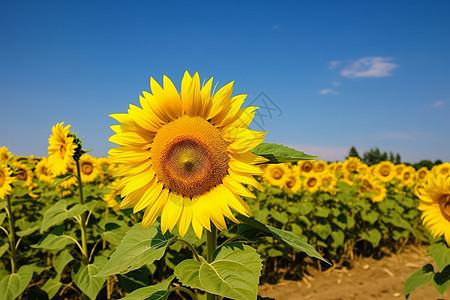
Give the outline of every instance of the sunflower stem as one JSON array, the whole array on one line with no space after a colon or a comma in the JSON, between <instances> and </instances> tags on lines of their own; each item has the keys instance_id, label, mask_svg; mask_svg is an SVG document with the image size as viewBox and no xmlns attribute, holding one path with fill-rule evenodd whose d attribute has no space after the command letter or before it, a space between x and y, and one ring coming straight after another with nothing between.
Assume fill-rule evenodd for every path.
<instances>
[{"instance_id":1,"label":"sunflower stem","mask_svg":"<svg viewBox=\"0 0 450 300\"><path fill-rule=\"evenodd\" d=\"M213 254L217 247L217 230L214 224L211 224L211 231L207 231L207 261L208 263L212 263L213 259ZM207 294L207 300L217 300L216 295L208 293Z\"/></svg>"},{"instance_id":2,"label":"sunflower stem","mask_svg":"<svg viewBox=\"0 0 450 300\"><path fill-rule=\"evenodd\" d=\"M15 234L16 236L14 225L14 215L12 209L12 205L10 196L8 194L7 199L7 212L9 224L9 234L10 250L11 268L11 272L13 273L17 273L18 266L17 263L16 251L16 247Z\"/></svg>"},{"instance_id":3,"label":"sunflower stem","mask_svg":"<svg viewBox=\"0 0 450 300\"><path fill-rule=\"evenodd\" d=\"M87 242L86 213L84 212L80 215L81 221L80 223L81 229L82 255L82 263L86 265L89 263L89 260ZM77 171L77 178L79 187L80 197L80 204L84 204L83 190L81 177L81 173L79 159L77 159L76 161L75 159Z\"/></svg>"}]
</instances>

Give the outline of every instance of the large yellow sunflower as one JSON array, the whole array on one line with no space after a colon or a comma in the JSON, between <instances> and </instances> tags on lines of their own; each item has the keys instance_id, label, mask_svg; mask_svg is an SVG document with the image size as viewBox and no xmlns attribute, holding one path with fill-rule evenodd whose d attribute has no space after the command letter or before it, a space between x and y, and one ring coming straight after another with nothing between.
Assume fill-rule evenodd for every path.
<instances>
[{"instance_id":1,"label":"large yellow sunflower","mask_svg":"<svg viewBox=\"0 0 450 300\"><path fill-rule=\"evenodd\" d=\"M361 163L360 159L356 157L348 157L343 164L343 168L345 171L352 172L357 172L357 170L359 166Z\"/></svg>"},{"instance_id":2,"label":"large yellow sunflower","mask_svg":"<svg viewBox=\"0 0 450 300\"><path fill-rule=\"evenodd\" d=\"M75 164L73 157L75 150L77 146L74 142L74 137L69 136L70 130L70 125L63 127L64 122L59 123L52 127L52 134L49 139L49 143L48 152L49 155L48 159L49 165L53 174L57 176L64 174L67 172L68 167Z\"/></svg>"},{"instance_id":3,"label":"large yellow sunflower","mask_svg":"<svg viewBox=\"0 0 450 300\"><path fill-rule=\"evenodd\" d=\"M0 163L0 199L4 199L7 195L11 194L12 189L11 184L15 181L15 177L12 177L12 172L10 168L4 163Z\"/></svg>"},{"instance_id":4,"label":"large yellow sunflower","mask_svg":"<svg viewBox=\"0 0 450 300\"><path fill-rule=\"evenodd\" d=\"M238 222L233 213L237 212L249 216L252 212L240 196L255 197L243 184L248 184L262 191L262 186L253 176L265 173L257 164L267 160L254 154L250 151L262 142L265 133L247 129L254 116L255 107L240 108L246 96L240 95L232 97L233 81L225 86L211 96L212 78L200 89L200 79L197 73L192 77L186 71L181 83L180 94L168 77L164 76L162 87L151 77L150 84L152 94L144 91L140 99L141 108L131 104L127 114L110 115L122 124L110 127L116 132L109 140L121 146L108 151L113 162L120 165L113 174L122 178L117 188L122 190L123 201L121 207L134 206L134 212L145 209L142 224L149 227L160 215L162 232L171 231L177 224L180 235L184 237L191 223L196 236L201 237L203 229L211 230L211 222L220 230L226 229L225 216L234 222Z\"/></svg>"},{"instance_id":5,"label":"large yellow sunflower","mask_svg":"<svg viewBox=\"0 0 450 300\"><path fill-rule=\"evenodd\" d=\"M384 182L388 182L391 181L394 177L396 173L395 169L395 165L392 162L388 161L383 161L374 166L373 175L379 179Z\"/></svg>"},{"instance_id":6,"label":"large yellow sunflower","mask_svg":"<svg viewBox=\"0 0 450 300\"><path fill-rule=\"evenodd\" d=\"M0 148L0 162L5 162L11 159L12 157L12 156L11 152L9 152L7 147L5 146L1 147Z\"/></svg>"},{"instance_id":7,"label":"large yellow sunflower","mask_svg":"<svg viewBox=\"0 0 450 300\"><path fill-rule=\"evenodd\" d=\"M424 225L430 230L431 234L435 237L444 235L448 245L450 245L450 177L441 175L436 177L432 176L428 177L427 182L420 186L416 192L421 201L417 208L423 212L421 217Z\"/></svg>"}]
</instances>

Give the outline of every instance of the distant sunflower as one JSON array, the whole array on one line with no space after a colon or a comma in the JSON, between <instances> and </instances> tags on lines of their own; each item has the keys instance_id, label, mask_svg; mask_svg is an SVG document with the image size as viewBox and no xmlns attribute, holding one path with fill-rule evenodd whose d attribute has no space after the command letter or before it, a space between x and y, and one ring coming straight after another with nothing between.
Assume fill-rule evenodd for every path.
<instances>
[{"instance_id":1,"label":"distant sunflower","mask_svg":"<svg viewBox=\"0 0 450 300\"><path fill-rule=\"evenodd\" d=\"M384 182L388 182L392 180L394 177L396 173L395 169L395 165L391 162L389 161L385 161L381 162L376 165L375 166L373 170L373 175L379 179Z\"/></svg>"},{"instance_id":2,"label":"distant sunflower","mask_svg":"<svg viewBox=\"0 0 450 300\"><path fill-rule=\"evenodd\" d=\"M387 190L385 185L382 182L378 181L372 181L372 187L371 191L372 193L371 198L373 202L380 202L384 200L387 194Z\"/></svg>"},{"instance_id":3,"label":"distant sunflower","mask_svg":"<svg viewBox=\"0 0 450 300\"><path fill-rule=\"evenodd\" d=\"M119 209L119 204L116 200L116 197L121 195L121 190L117 189L117 187L120 181L120 179L117 179L107 186L108 189L111 189L111 192L107 194L104 195L103 198L104 201L107 202L107 206L112 208L116 210L117 209Z\"/></svg>"},{"instance_id":4,"label":"distant sunflower","mask_svg":"<svg viewBox=\"0 0 450 300\"><path fill-rule=\"evenodd\" d=\"M311 172L305 176L302 182L303 188L305 190L311 193L318 191L322 183L321 182L321 178L317 173Z\"/></svg>"},{"instance_id":5,"label":"distant sunflower","mask_svg":"<svg viewBox=\"0 0 450 300\"><path fill-rule=\"evenodd\" d=\"M140 97L141 108L131 104L127 114L110 115L122 124L110 127L116 132L109 140L121 146L109 151L112 161L119 164L113 175L122 177L117 189L122 189L122 207L134 206L134 212L145 209L142 223L144 227L151 225L160 215L162 231L172 230L177 224L180 235L184 237L191 223L196 236L201 237L203 229L211 230L211 221L220 230L226 229L225 217L237 223L233 211L249 216L252 212L240 196L255 197L243 184L248 184L262 191L262 186L252 175L261 175L265 172L257 165L267 160L254 154L250 151L262 142L265 133L247 129L254 116L255 107L240 108L246 96L241 94L232 98L233 81L225 86L211 96L212 78L201 88L198 72L192 77L186 72L182 78L180 95L170 79L164 76L163 88L151 77L150 84L152 94L145 92Z\"/></svg>"},{"instance_id":6,"label":"distant sunflower","mask_svg":"<svg viewBox=\"0 0 450 300\"><path fill-rule=\"evenodd\" d=\"M331 171L328 171L321 173L320 178L321 176L321 186L318 188L322 191L327 192L331 194L335 194L337 192L337 188L336 186L337 182L337 178Z\"/></svg>"},{"instance_id":7,"label":"distant sunflower","mask_svg":"<svg viewBox=\"0 0 450 300\"><path fill-rule=\"evenodd\" d=\"M87 154L83 155L82 155L79 162L80 164L81 180L86 183L93 182L101 173L101 167L98 163L96 159L91 156Z\"/></svg>"},{"instance_id":8,"label":"distant sunflower","mask_svg":"<svg viewBox=\"0 0 450 300\"><path fill-rule=\"evenodd\" d=\"M269 165L265 168L265 172L263 176L272 186L276 186L281 187L284 185L286 178L291 172L291 170L288 164L281 163L283 164L273 164Z\"/></svg>"},{"instance_id":9,"label":"distant sunflower","mask_svg":"<svg viewBox=\"0 0 450 300\"><path fill-rule=\"evenodd\" d=\"M284 181L282 187L286 192L295 194L302 186L302 182L298 174L298 172L293 171L284 176Z\"/></svg>"},{"instance_id":10,"label":"distant sunflower","mask_svg":"<svg viewBox=\"0 0 450 300\"><path fill-rule=\"evenodd\" d=\"M54 178L54 177L49 167L48 160L46 157L43 157L37 164L35 170L36 175L39 180L39 181L44 182L52 183Z\"/></svg>"},{"instance_id":11,"label":"distant sunflower","mask_svg":"<svg viewBox=\"0 0 450 300\"><path fill-rule=\"evenodd\" d=\"M33 175L33 173L28 166L24 164L17 161L13 163L13 167L15 170L15 175L16 179L22 182L21 187L28 187L32 185Z\"/></svg>"},{"instance_id":12,"label":"distant sunflower","mask_svg":"<svg viewBox=\"0 0 450 300\"><path fill-rule=\"evenodd\" d=\"M12 183L16 180L15 177L12 177L12 170L5 164L0 163L0 199L4 199L7 195L11 194L12 189L11 184Z\"/></svg>"},{"instance_id":13,"label":"distant sunflower","mask_svg":"<svg viewBox=\"0 0 450 300\"><path fill-rule=\"evenodd\" d=\"M5 146L1 147L0 148L0 162L5 162L9 160L13 157L11 153L12 152L9 152L7 147Z\"/></svg>"},{"instance_id":14,"label":"distant sunflower","mask_svg":"<svg viewBox=\"0 0 450 300\"><path fill-rule=\"evenodd\" d=\"M418 207L418 209L422 211L422 216L421 216L424 226L428 228L433 236L436 237L444 235L448 245L450 245L450 177L440 175L436 177L430 176L425 184L421 185L417 191L417 195L421 201Z\"/></svg>"},{"instance_id":15,"label":"distant sunflower","mask_svg":"<svg viewBox=\"0 0 450 300\"><path fill-rule=\"evenodd\" d=\"M405 166L402 171L400 178L401 180L400 184L401 186L412 187L415 183L415 171L414 167L410 166Z\"/></svg>"},{"instance_id":16,"label":"distant sunflower","mask_svg":"<svg viewBox=\"0 0 450 300\"><path fill-rule=\"evenodd\" d=\"M361 162L359 158L355 157L348 157L343 164L343 169L346 171L353 173L353 172L357 172L358 166L359 166Z\"/></svg>"},{"instance_id":17,"label":"distant sunflower","mask_svg":"<svg viewBox=\"0 0 450 300\"><path fill-rule=\"evenodd\" d=\"M74 137L69 136L70 132L70 125L63 127L64 122L59 123L52 127L52 134L49 139L48 156L49 154L48 161L52 172L56 177L67 172L68 167L75 164L73 157L75 150L77 146L74 142Z\"/></svg>"},{"instance_id":18,"label":"distant sunflower","mask_svg":"<svg viewBox=\"0 0 450 300\"><path fill-rule=\"evenodd\" d=\"M437 176L441 175L444 176L450 176L450 163L442 163L442 164L434 166L432 169L432 172Z\"/></svg>"},{"instance_id":19,"label":"distant sunflower","mask_svg":"<svg viewBox=\"0 0 450 300\"><path fill-rule=\"evenodd\" d=\"M422 167L416 171L415 174L415 181L420 183L425 181L427 176L429 173L429 171L427 167Z\"/></svg>"},{"instance_id":20,"label":"distant sunflower","mask_svg":"<svg viewBox=\"0 0 450 300\"><path fill-rule=\"evenodd\" d=\"M302 160L298 162L299 171L301 176L306 176L306 174L312 171L313 171L313 166L314 168L313 161L309 160Z\"/></svg>"},{"instance_id":21,"label":"distant sunflower","mask_svg":"<svg viewBox=\"0 0 450 300\"><path fill-rule=\"evenodd\" d=\"M321 160L317 160L319 161L314 161L313 168L313 169L316 173L320 173L324 172L328 170L328 166L327 163Z\"/></svg>"}]
</instances>

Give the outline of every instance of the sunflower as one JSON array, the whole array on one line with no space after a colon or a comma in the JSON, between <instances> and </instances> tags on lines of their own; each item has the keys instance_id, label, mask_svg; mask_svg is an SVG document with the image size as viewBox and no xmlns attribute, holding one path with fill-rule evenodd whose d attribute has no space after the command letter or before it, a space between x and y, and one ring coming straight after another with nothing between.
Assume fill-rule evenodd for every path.
<instances>
[{"instance_id":1,"label":"sunflower","mask_svg":"<svg viewBox=\"0 0 450 300\"><path fill-rule=\"evenodd\" d=\"M58 176L66 173L68 168L75 163L73 156L78 145L74 143L74 137L69 136L70 132L70 125L63 127L64 122L61 123L59 123L52 127L52 134L49 139L49 143L48 152L49 155L48 160L52 173L56 176Z\"/></svg>"},{"instance_id":2,"label":"sunflower","mask_svg":"<svg viewBox=\"0 0 450 300\"><path fill-rule=\"evenodd\" d=\"M79 162L80 163L81 181L87 183L92 182L102 173L101 168L102 167L98 164L96 159L91 156L87 154L83 155L82 155Z\"/></svg>"},{"instance_id":3,"label":"sunflower","mask_svg":"<svg viewBox=\"0 0 450 300\"><path fill-rule=\"evenodd\" d=\"M35 170L36 175L39 180L39 181L44 182L52 183L54 177L49 167L48 160L46 157L43 157L37 164Z\"/></svg>"},{"instance_id":4,"label":"sunflower","mask_svg":"<svg viewBox=\"0 0 450 300\"><path fill-rule=\"evenodd\" d=\"M379 179L383 182L387 182L391 181L394 177L396 172L395 170L395 166L392 162L388 161L385 161L381 162L376 165L375 166L373 170L373 175Z\"/></svg>"},{"instance_id":5,"label":"sunflower","mask_svg":"<svg viewBox=\"0 0 450 300\"><path fill-rule=\"evenodd\" d=\"M328 166L327 163L321 160L317 160L319 161L314 161L313 168L316 173L320 173L324 172L328 170Z\"/></svg>"},{"instance_id":6,"label":"sunflower","mask_svg":"<svg viewBox=\"0 0 450 300\"><path fill-rule=\"evenodd\" d=\"M12 189L11 184L12 183L16 180L16 178L11 176L12 174L12 170L4 163L0 163L0 199L4 199L7 195L11 194Z\"/></svg>"},{"instance_id":7,"label":"sunflower","mask_svg":"<svg viewBox=\"0 0 450 300\"><path fill-rule=\"evenodd\" d=\"M442 164L434 166L431 171L435 174L435 176L443 175L444 176L450 176L450 163L442 163Z\"/></svg>"},{"instance_id":8,"label":"sunflower","mask_svg":"<svg viewBox=\"0 0 450 300\"><path fill-rule=\"evenodd\" d=\"M401 180L402 180L402 174L404 170L407 166L404 164L398 164L394 166L395 170L395 177L396 177Z\"/></svg>"},{"instance_id":9,"label":"sunflower","mask_svg":"<svg viewBox=\"0 0 450 300\"><path fill-rule=\"evenodd\" d=\"M308 192L313 193L319 190L319 188L321 185L321 177L317 174L313 172L311 172L305 176L302 182L303 189Z\"/></svg>"},{"instance_id":10,"label":"sunflower","mask_svg":"<svg viewBox=\"0 0 450 300\"><path fill-rule=\"evenodd\" d=\"M291 172L287 173L284 177L283 175L284 181L282 185L283 190L289 193L297 193L297 192L302 186L302 182L299 175L298 166L292 166Z\"/></svg>"},{"instance_id":11,"label":"sunflower","mask_svg":"<svg viewBox=\"0 0 450 300\"><path fill-rule=\"evenodd\" d=\"M73 186L77 186L78 185L78 181L76 175L75 165L71 165L67 167L67 170L65 174L64 172L64 175L69 174L75 175L73 176L72 176L66 180L60 183L58 186L64 190L68 190L69 189ZM67 192L66 194L68 194Z\"/></svg>"},{"instance_id":12,"label":"sunflower","mask_svg":"<svg viewBox=\"0 0 450 300\"><path fill-rule=\"evenodd\" d=\"M268 161L250 151L262 142L265 132L254 131L247 128L254 117L256 107L241 108L246 95L231 96L234 82L228 83L211 97L212 77L201 89L198 72L192 78L187 71L182 78L180 95L168 77L164 76L162 88L152 77L150 83L152 94L144 91L140 99L141 108L131 104L127 114L115 114L110 116L123 124L110 127L116 132L109 140L121 146L108 151L113 162L120 165L113 174L122 178L117 188L122 190L121 196L125 198L121 203L121 207L134 207L134 213L145 209L142 224L145 228L150 225L161 215L161 228L163 232L170 231L177 225L180 235L184 236L191 224L196 236L201 237L203 229L211 230L211 222L220 230L227 229L224 216L237 223L233 211L248 216L252 215L250 209L240 196L255 197L243 184L248 184L262 191L262 186L252 175L263 175L264 171L257 164Z\"/></svg>"},{"instance_id":13,"label":"sunflower","mask_svg":"<svg viewBox=\"0 0 450 300\"><path fill-rule=\"evenodd\" d=\"M411 187L415 184L415 171L414 167L410 166L405 166L402 171L400 178L401 179L400 186Z\"/></svg>"},{"instance_id":14,"label":"sunflower","mask_svg":"<svg viewBox=\"0 0 450 300\"><path fill-rule=\"evenodd\" d=\"M112 208L116 210L117 209L118 211L119 207L119 203L116 200L116 196L120 196L121 192L121 190L117 189L117 187L120 181L121 180L117 179L107 186L108 189L111 189L111 192L107 194L104 195L103 198L104 201L107 202L107 206Z\"/></svg>"},{"instance_id":15,"label":"sunflower","mask_svg":"<svg viewBox=\"0 0 450 300\"><path fill-rule=\"evenodd\" d=\"M333 195L337 193L338 190L336 186L337 182L337 177L335 177L331 171L327 171L322 173L321 172L320 178L321 176L321 185L319 189L320 190L324 192L327 192Z\"/></svg>"},{"instance_id":16,"label":"sunflower","mask_svg":"<svg viewBox=\"0 0 450 300\"><path fill-rule=\"evenodd\" d=\"M314 167L313 162L314 161L306 160L302 160L298 162L298 165L301 177L302 176L306 176L306 174L312 171Z\"/></svg>"},{"instance_id":17,"label":"sunflower","mask_svg":"<svg viewBox=\"0 0 450 300\"><path fill-rule=\"evenodd\" d=\"M17 180L22 181L21 187L24 188L24 187L28 187L32 185L33 177L33 172L24 164L17 161L13 163L13 167L15 170L15 176Z\"/></svg>"},{"instance_id":18,"label":"sunflower","mask_svg":"<svg viewBox=\"0 0 450 300\"><path fill-rule=\"evenodd\" d=\"M358 167L361 162L359 158L355 157L348 157L343 164L343 169L346 171L353 173L353 172L357 172Z\"/></svg>"},{"instance_id":19,"label":"sunflower","mask_svg":"<svg viewBox=\"0 0 450 300\"><path fill-rule=\"evenodd\" d=\"M428 228L433 236L436 237L444 235L448 245L450 245L450 177L441 175L436 177L429 176L427 182L420 186L417 191L417 195L421 201L417 208L423 212L421 217L424 226Z\"/></svg>"},{"instance_id":20,"label":"sunflower","mask_svg":"<svg viewBox=\"0 0 450 300\"><path fill-rule=\"evenodd\" d=\"M7 147L5 146L4 146L0 148L0 162L5 162L9 160L13 157L11 153L12 152L9 152Z\"/></svg>"},{"instance_id":21,"label":"sunflower","mask_svg":"<svg viewBox=\"0 0 450 300\"><path fill-rule=\"evenodd\" d=\"M378 181L372 181L372 187L371 191L372 193L371 198L373 202L379 202L383 201L387 194L387 190L386 187L382 182Z\"/></svg>"},{"instance_id":22,"label":"sunflower","mask_svg":"<svg viewBox=\"0 0 450 300\"><path fill-rule=\"evenodd\" d=\"M287 176L292 172L291 169L288 164L283 163L281 164L275 164L267 165L265 168L265 172L263 176L272 186L275 186L282 187L285 181Z\"/></svg>"},{"instance_id":23,"label":"sunflower","mask_svg":"<svg viewBox=\"0 0 450 300\"><path fill-rule=\"evenodd\" d=\"M429 172L428 168L424 166L425 167L422 167L415 172L415 181L419 183L425 181L427 176L429 173Z\"/></svg>"}]
</instances>

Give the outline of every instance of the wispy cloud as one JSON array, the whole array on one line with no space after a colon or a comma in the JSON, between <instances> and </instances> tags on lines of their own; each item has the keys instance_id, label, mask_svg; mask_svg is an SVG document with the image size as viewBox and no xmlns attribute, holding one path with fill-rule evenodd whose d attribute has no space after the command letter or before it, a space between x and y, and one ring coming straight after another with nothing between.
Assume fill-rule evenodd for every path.
<instances>
[{"instance_id":1,"label":"wispy cloud","mask_svg":"<svg viewBox=\"0 0 450 300\"><path fill-rule=\"evenodd\" d=\"M434 108L436 108L441 107L444 103L444 101L437 101L431 106Z\"/></svg>"},{"instance_id":2,"label":"wispy cloud","mask_svg":"<svg viewBox=\"0 0 450 300\"><path fill-rule=\"evenodd\" d=\"M398 65L390 62L393 59L389 57L366 57L358 59L349 66L345 67L340 73L342 76L350 78L376 77L381 77L392 76L391 71L398 67Z\"/></svg>"},{"instance_id":3,"label":"wispy cloud","mask_svg":"<svg viewBox=\"0 0 450 300\"><path fill-rule=\"evenodd\" d=\"M329 62L328 68L331 69L331 70L336 68L341 62L339 61L333 61Z\"/></svg>"},{"instance_id":4,"label":"wispy cloud","mask_svg":"<svg viewBox=\"0 0 450 300\"><path fill-rule=\"evenodd\" d=\"M339 94L339 92L335 90L331 89L323 89L318 92L318 93L322 95L331 94L335 95Z\"/></svg>"},{"instance_id":5,"label":"wispy cloud","mask_svg":"<svg viewBox=\"0 0 450 300\"><path fill-rule=\"evenodd\" d=\"M280 26L278 25L280 24L275 24L274 26L273 24L272 31L278 30L276 29L279 29Z\"/></svg>"},{"instance_id":6,"label":"wispy cloud","mask_svg":"<svg viewBox=\"0 0 450 300\"><path fill-rule=\"evenodd\" d=\"M338 87L342 84L341 83L337 81L333 81L332 84L334 87Z\"/></svg>"}]
</instances>

